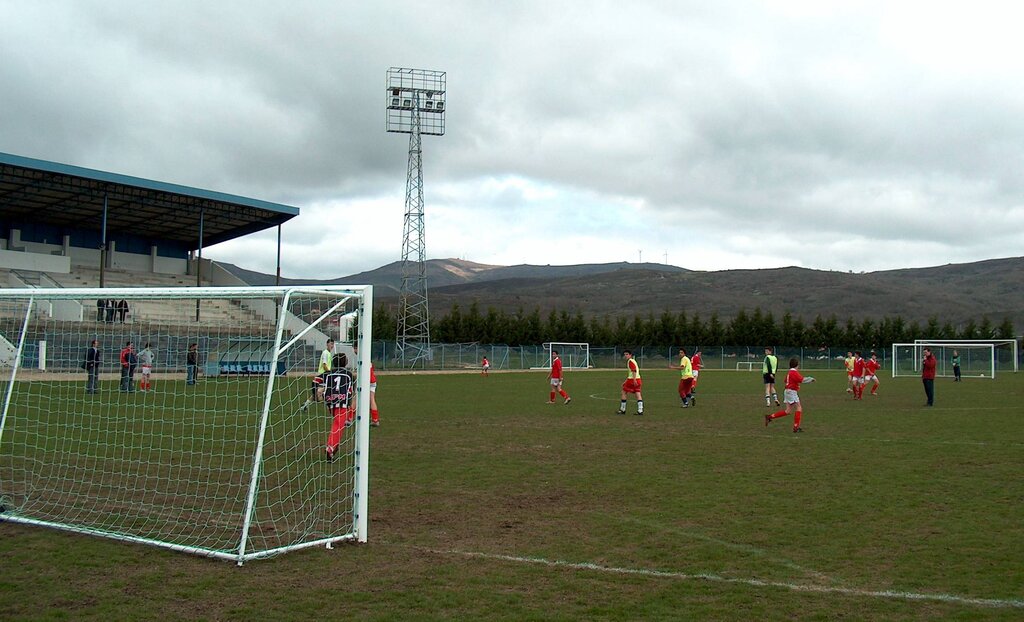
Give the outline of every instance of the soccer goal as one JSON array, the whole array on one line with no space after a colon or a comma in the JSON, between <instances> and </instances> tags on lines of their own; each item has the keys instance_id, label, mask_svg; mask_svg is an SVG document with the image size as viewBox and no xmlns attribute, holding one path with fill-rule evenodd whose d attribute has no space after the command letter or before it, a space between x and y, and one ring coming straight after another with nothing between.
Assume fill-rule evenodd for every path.
<instances>
[{"instance_id":1,"label":"soccer goal","mask_svg":"<svg viewBox=\"0 0 1024 622\"><path fill-rule=\"evenodd\" d=\"M0 520L57 528L243 563L292 550L347 540L366 542L368 519L369 383L372 287L315 287L55 289L0 290L0 372L4 377L0 423ZM330 462L325 449L332 421L322 401L303 406L312 394L311 380L328 337L340 342L334 352L346 351L355 382L356 424L344 433ZM95 314L96 299L127 300L133 321L122 324ZM340 317L358 317L350 334L342 334Z\"/></svg>"},{"instance_id":2,"label":"soccer goal","mask_svg":"<svg viewBox=\"0 0 1024 622\"><path fill-rule=\"evenodd\" d=\"M983 344L992 344L996 349L995 353L996 357L996 367L1004 366L1006 368L1011 368L1015 372L1019 372L1019 365L1018 342L1016 339L989 339L967 340L949 340L937 339L933 340L919 339L914 343L926 343L956 346L966 344L972 345Z\"/></svg>"},{"instance_id":3,"label":"soccer goal","mask_svg":"<svg viewBox=\"0 0 1024 622\"><path fill-rule=\"evenodd\" d=\"M893 343L892 348L892 377L920 376L924 348L929 348L937 360L936 377L947 378L954 377L953 354L955 350L960 356L961 373L964 378L973 377L994 378L996 371L996 361L995 346L991 343L971 343L967 342L949 343L916 342L914 343Z\"/></svg>"},{"instance_id":4,"label":"soccer goal","mask_svg":"<svg viewBox=\"0 0 1024 622\"><path fill-rule=\"evenodd\" d=\"M563 369L587 369L591 367L589 343L550 342L543 344L544 349L547 354L548 360L547 368L550 368L553 356L552 352L557 351L562 362Z\"/></svg>"}]
</instances>

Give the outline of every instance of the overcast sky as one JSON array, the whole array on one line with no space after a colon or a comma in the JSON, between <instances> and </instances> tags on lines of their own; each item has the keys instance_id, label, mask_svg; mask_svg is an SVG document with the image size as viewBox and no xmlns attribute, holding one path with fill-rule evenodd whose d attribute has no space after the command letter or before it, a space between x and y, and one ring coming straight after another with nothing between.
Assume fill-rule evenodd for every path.
<instances>
[{"instance_id":1,"label":"overcast sky","mask_svg":"<svg viewBox=\"0 0 1024 622\"><path fill-rule=\"evenodd\" d=\"M392 66L447 71L447 134L423 139L427 258L458 257L490 265L661 262L701 270L789 266L861 271L924 266L1024 255L1024 8L1013 2L650 1L379 1L0 1L0 151L294 205L302 214L283 226L282 274L292 277L339 277L400 259L409 136L385 132L385 76ZM204 256L274 273L276 229L205 249Z\"/></svg>"}]
</instances>

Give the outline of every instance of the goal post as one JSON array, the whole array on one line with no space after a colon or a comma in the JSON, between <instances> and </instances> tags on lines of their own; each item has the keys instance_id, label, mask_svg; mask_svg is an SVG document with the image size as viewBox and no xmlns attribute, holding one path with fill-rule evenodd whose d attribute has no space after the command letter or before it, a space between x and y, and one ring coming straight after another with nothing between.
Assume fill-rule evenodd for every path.
<instances>
[{"instance_id":1,"label":"goal post","mask_svg":"<svg viewBox=\"0 0 1024 622\"><path fill-rule=\"evenodd\" d=\"M372 286L116 288L88 289L0 289L0 373L3 377L0 419L0 520L50 527L243 563L302 548L368 539L369 377L371 345ZM344 353L355 386L351 399L356 409L352 427L343 431L329 462L326 449L333 418L311 382L328 339L335 340L334 354ZM89 312L100 301L126 301L129 311L124 318ZM53 313L62 306L88 310L83 313Z\"/></svg>"},{"instance_id":2,"label":"goal post","mask_svg":"<svg viewBox=\"0 0 1024 622\"><path fill-rule=\"evenodd\" d=\"M548 356L547 367L550 369L553 358L553 352L558 352L564 369L576 370L587 369L591 367L589 343L555 342L543 343L543 347Z\"/></svg>"},{"instance_id":3,"label":"goal post","mask_svg":"<svg viewBox=\"0 0 1024 622\"><path fill-rule=\"evenodd\" d=\"M924 349L929 348L936 359L936 377L951 378L955 376L953 361L954 351L959 354L962 377L973 377L994 378L996 373L996 346L990 342L986 343L970 342L938 342L917 341L913 343L892 343L892 377L920 376Z\"/></svg>"}]
</instances>

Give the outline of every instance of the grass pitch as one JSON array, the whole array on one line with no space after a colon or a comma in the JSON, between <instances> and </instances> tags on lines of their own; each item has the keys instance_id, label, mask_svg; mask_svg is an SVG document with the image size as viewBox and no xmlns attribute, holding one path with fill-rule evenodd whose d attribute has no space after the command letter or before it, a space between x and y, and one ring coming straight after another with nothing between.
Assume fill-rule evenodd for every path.
<instances>
[{"instance_id":1,"label":"grass pitch","mask_svg":"<svg viewBox=\"0 0 1024 622\"><path fill-rule=\"evenodd\" d=\"M712 370L701 377L696 408L680 409L674 371L644 370L646 415L615 415L623 372L569 372L565 383L573 404L549 405L545 373L381 375L379 395L383 426L372 430L369 544L300 551L238 568L229 563L40 528L0 523L0 619L424 619L536 620L739 619L1021 619L1024 615L1024 414L1024 375L1003 374L994 380L938 381L936 407L926 408L919 380L883 378L880 396L851 401L842 374L808 372L819 380L802 388L805 433L792 434L790 417L765 425L760 374Z\"/></svg>"}]
</instances>

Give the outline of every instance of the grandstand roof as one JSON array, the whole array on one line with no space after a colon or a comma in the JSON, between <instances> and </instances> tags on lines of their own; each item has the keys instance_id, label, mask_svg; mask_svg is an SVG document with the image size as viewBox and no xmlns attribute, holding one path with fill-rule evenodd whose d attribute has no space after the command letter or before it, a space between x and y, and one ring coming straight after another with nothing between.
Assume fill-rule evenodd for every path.
<instances>
[{"instance_id":1,"label":"grandstand roof","mask_svg":"<svg viewBox=\"0 0 1024 622\"><path fill-rule=\"evenodd\" d=\"M201 215L204 247L276 226L298 215L299 208L217 192L8 154L0 152L0 213L13 220L101 231L105 196L107 203L107 234L128 234L144 238L174 240L198 248Z\"/></svg>"}]
</instances>

